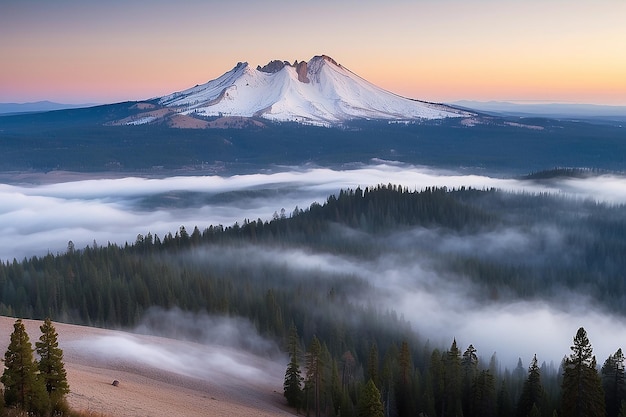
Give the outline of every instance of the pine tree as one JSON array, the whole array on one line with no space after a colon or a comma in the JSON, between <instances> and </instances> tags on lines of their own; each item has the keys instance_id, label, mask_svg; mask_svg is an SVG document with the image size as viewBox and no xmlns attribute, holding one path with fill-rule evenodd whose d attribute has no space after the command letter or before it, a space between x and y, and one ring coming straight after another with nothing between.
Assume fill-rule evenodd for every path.
<instances>
[{"instance_id":1,"label":"pine tree","mask_svg":"<svg viewBox=\"0 0 626 417\"><path fill-rule=\"evenodd\" d=\"M533 408L533 405L540 410L543 405L545 396L545 392L541 382L541 377L536 355L533 356L528 372L528 376L523 385L522 392L517 404L517 417L527 417Z\"/></svg>"},{"instance_id":2,"label":"pine tree","mask_svg":"<svg viewBox=\"0 0 626 417\"><path fill-rule=\"evenodd\" d=\"M527 376L527 371L523 364L521 358L518 358L517 366L513 369L509 383L508 389L511 396L511 398L519 398L525 380Z\"/></svg>"},{"instance_id":3,"label":"pine tree","mask_svg":"<svg viewBox=\"0 0 626 417\"><path fill-rule=\"evenodd\" d=\"M320 417L321 413L321 394L323 370L322 356L322 348L318 338L314 336L306 355L306 372L305 389L307 397L307 413L309 408L308 403L308 399L312 394L313 398L313 404L315 411L315 416Z\"/></svg>"},{"instance_id":4,"label":"pine tree","mask_svg":"<svg viewBox=\"0 0 626 417\"><path fill-rule=\"evenodd\" d=\"M472 414L470 410L470 406L472 397L472 389L474 381L478 374L478 359L476 350L471 343L464 353L461 360L462 376L462 390L463 412L464 417L471 417Z\"/></svg>"},{"instance_id":5,"label":"pine tree","mask_svg":"<svg viewBox=\"0 0 626 417\"><path fill-rule=\"evenodd\" d=\"M497 400L496 413L497 417L508 417L513 415L513 407L508 390L506 384L505 380L502 380L499 392L498 391Z\"/></svg>"},{"instance_id":6,"label":"pine tree","mask_svg":"<svg viewBox=\"0 0 626 417\"><path fill-rule=\"evenodd\" d=\"M380 392L371 378L369 379L362 391L357 406L357 417L384 417L384 412L381 400Z\"/></svg>"},{"instance_id":7,"label":"pine tree","mask_svg":"<svg viewBox=\"0 0 626 417\"><path fill-rule=\"evenodd\" d=\"M415 401L413 390L413 365L409 345L407 341L403 341L398 356L398 372L394 389L396 396L397 411L399 415L415 415Z\"/></svg>"},{"instance_id":8,"label":"pine tree","mask_svg":"<svg viewBox=\"0 0 626 417\"><path fill-rule=\"evenodd\" d=\"M49 400L45 390L44 381L38 377L37 364L33 357L33 348L21 319L17 319L14 325L14 330L10 337L10 343L5 354L4 361L5 368L0 380L4 385L4 397L6 406L20 408L30 413L41 415L45 414L49 407Z\"/></svg>"},{"instance_id":9,"label":"pine tree","mask_svg":"<svg viewBox=\"0 0 626 417\"><path fill-rule=\"evenodd\" d=\"M330 398L335 415L341 415L342 395L341 383L339 375L339 370L337 362L335 359L332 359L331 375L330 380Z\"/></svg>"},{"instance_id":10,"label":"pine tree","mask_svg":"<svg viewBox=\"0 0 626 417\"><path fill-rule=\"evenodd\" d=\"M299 413L302 401L302 389L301 384L302 380L298 357L298 338L296 326L292 325L290 330L288 350L289 351L290 359L285 375L284 386L284 395L290 407L294 407Z\"/></svg>"},{"instance_id":11,"label":"pine tree","mask_svg":"<svg viewBox=\"0 0 626 417\"><path fill-rule=\"evenodd\" d=\"M569 357L565 359L562 387L561 415L565 417L605 417L605 411L604 396L601 381L596 368L596 361L592 353L593 351L585 330L581 327L574 338L574 343L571 347L572 352Z\"/></svg>"},{"instance_id":12,"label":"pine tree","mask_svg":"<svg viewBox=\"0 0 626 417\"><path fill-rule=\"evenodd\" d=\"M443 413L444 417L462 417L461 381L461 374L460 351L457 346L456 341L454 339L449 351L446 352L444 360L444 408Z\"/></svg>"},{"instance_id":13,"label":"pine tree","mask_svg":"<svg viewBox=\"0 0 626 417\"><path fill-rule=\"evenodd\" d=\"M435 412L435 415L440 416L442 415L445 407L444 400L444 365L441 352L438 349L434 349L431 355L429 367L428 379L432 388L432 395Z\"/></svg>"},{"instance_id":14,"label":"pine tree","mask_svg":"<svg viewBox=\"0 0 626 417\"><path fill-rule=\"evenodd\" d=\"M474 379L472 390L472 396L470 400L469 415L479 417L495 417L497 412L497 398L494 379L489 370L481 370Z\"/></svg>"},{"instance_id":15,"label":"pine tree","mask_svg":"<svg viewBox=\"0 0 626 417\"><path fill-rule=\"evenodd\" d=\"M53 410L58 410L63 403L65 395L69 393L69 386L63 360L63 352L58 345L58 335L50 319L48 317L40 327L42 333L38 342L35 343L37 353L40 358L38 365L40 376L43 379Z\"/></svg>"},{"instance_id":16,"label":"pine tree","mask_svg":"<svg viewBox=\"0 0 626 417\"><path fill-rule=\"evenodd\" d=\"M336 415L343 417L355 417L355 408L349 393L350 392L344 391L342 393L339 411Z\"/></svg>"},{"instance_id":17,"label":"pine tree","mask_svg":"<svg viewBox=\"0 0 626 417\"><path fill-rule=\"evenodd\" d=\"M602 383L605 395L605 400L607 417L617 417L620 411L622 401L626 400L626 390L624 368L624 356L620 347L614 355L609 355L603 366L601 371L602 377Z\"/></svg>"},{"instance_id":18,"label":"pine tree","mask_svg":"<svg viewBox=\"0 0 626 417\"><path fill-rule=\"evenodd\" d=\"M369 353L367 365L367 373L369 378L372 379L376 386L380 388L379 367L379 355L377 346L375 342L371 346Z\"/></svg>"}]
</instances>

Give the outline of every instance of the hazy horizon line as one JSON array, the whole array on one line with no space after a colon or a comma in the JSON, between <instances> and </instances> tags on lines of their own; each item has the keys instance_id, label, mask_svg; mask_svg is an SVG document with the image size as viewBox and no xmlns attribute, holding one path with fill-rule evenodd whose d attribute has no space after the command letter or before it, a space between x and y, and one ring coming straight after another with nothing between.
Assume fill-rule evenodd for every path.
<instances>
[{"instance_id":1,"label":"hazy horizon line","mask_svg":"<svg viewBox=\"0 0 626 417\"><path fill-rule=\"evenodd\" d=\"M494 106L500 105L505 106L535 107L550 106L561 106L592 107L597 110L621 110L626 111L626 102L622 103L601 103L585 101L544 100L522 99L477 99L468 98L464 99L439 101L432 102L455 106L463 105ZM23 112L31 112L60 110L74 108L81 108L111 105L127 102L136 102L149 101L158 98L158 95L153 97L142 99L130 99L118 101L76 100L63 100L57 101L53 99L46 99L27 101L0 101L0 114ZM5 110L5 108L16 107L16 109ZM43 107L40 110L35 107L39 105ZM26 108L33 107L32 109L20 109L20 107ZM55 108L45 108L46 106Z\"/></svg>"}]
</instances>

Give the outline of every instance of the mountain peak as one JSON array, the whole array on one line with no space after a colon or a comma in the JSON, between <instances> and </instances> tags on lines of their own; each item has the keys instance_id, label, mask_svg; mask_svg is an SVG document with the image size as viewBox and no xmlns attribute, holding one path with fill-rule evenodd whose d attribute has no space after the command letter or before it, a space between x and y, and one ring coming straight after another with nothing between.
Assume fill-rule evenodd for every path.
<instances>
[{"instance_id":1,"label":"mountain peak","mask_svg":"<svg viewBox=\"0 0 626 417\"><path fill-rule=\"evenodd\" d=\"M308 61L299 61L273 60L263 66L249 67L247 62L240 62L231 70L216 79L180 92L161 97L159 103L173 108L178 112L185 115L259 117L277 121L292 121L311 124L332 125L355 119L411 120L422 119L437 119L451 117L464 117L471 114L448 106L404 98L378 87L359 77L339 64L328 55L316 55Z\"/></svg>"},{"instance_id":2,"label":"mountain peak","mask_svg":"<svg viewBox=\"0 0 626 417\"><path fill-rule=\"evenodd\" d=\"M296 68L299 66L306 66L308 62L304 61L298 62L296 59L292 65L290 62L285 60L273 60L264 66L257 65L257 70L268 73L275 73L281 70L286 66ZM310 63L318 63L322 61L328 62L336 66L341 67L334 59L327 55L318 55L311 58Z\"/></svg>"},{"instance_id":3,"label":"mountain peak","mask_svg":"<svg viewBox=\"0 0 626 417\"><path fill-rule=\"evenodd\" d=\"M322 54L324 55L314 56L311 60L311 61L315 61L322 60L333 64L336 66L341 67L341 65L337 63L334 59L327 55L326 55Z\"/></svg>"},{"instance_id":4,"label":"mountain peak","mask_svg":"<svg viewBox=\"0 0 626 417\"><path fill-rule=\"evenodd\" d=\"M260 71L268 73L275 73L279 71L286 66L290 65L288 61L273 60L269 62L269 63L262 67L261 66L257 66L257 70Z\"/></svg>"},{"instance_id":5,"label":"mountain peak","mask_svg":"<svg viewBox=\"0 0 626 417\"><path fill-rule=\"evenodd\" d=\"M323 62L328 62L338 67L342 67L334 59L327 55L316 55L309 62L305 61L299 61L295 60L293 64L285 60L273 60L264 66L258 65L256 69L261 72L272 74L276 73L287 67L294 68L298 76L298 81L305 83L309 83L310 81L307 74L309 71L309 63L312 64L313 72L318 72L320 69Z\"/></svg>"}]
</instances>

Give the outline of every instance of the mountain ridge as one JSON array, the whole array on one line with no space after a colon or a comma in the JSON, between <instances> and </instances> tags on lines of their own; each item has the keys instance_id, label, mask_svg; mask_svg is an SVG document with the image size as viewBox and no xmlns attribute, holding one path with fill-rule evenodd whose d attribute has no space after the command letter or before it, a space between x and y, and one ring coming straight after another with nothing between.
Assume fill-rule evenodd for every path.
<instances>
[{"instance_id":1,"label":"mountain ridge","mask_svg":"<svg viewBox=\"0 0 626 417\"><path fill-rule=\"evenodd\" d=\"M89 103L73 104L53 102L48 100L42 100L42 101L19 103L12 102L0 103L0 115L6 115L38 112L53 111L67 109L83 108L96 106L99 104Z\"/></svg>"},{"instance_id":2,"label":"mountain ridge","mask_svg":"<svg viewBox=\"0 0 626 417\"><path fill-rule=\"evenodd\" d=\"M620 105L606 105L600 104L578 103L538 102L483 101L460 100L447 104L463 109L480 112L496 116L507 117L539 117L561 119L577 119L595 121L605 120L610 121L626 122L626 106Z\"/></svg>"}]
</instances>

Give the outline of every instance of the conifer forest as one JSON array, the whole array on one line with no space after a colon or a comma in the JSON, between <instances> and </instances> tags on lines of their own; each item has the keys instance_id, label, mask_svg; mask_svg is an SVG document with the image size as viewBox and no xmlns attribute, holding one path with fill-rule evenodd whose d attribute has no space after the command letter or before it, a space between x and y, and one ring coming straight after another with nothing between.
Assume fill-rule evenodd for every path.
<instances>
[{"instance_id":1,"label":"conifer forest","mask_svg":"<svg viewBox=\"0 0 626 417\"><path fill-rule=\"evenodd\" d=\"M0 315L52 320L109 328L134 328L149 311L174 309L248 319L261 335L278 343L285 356L284 398L294 410L309 416L435 416L442 417L626 416L626 384L624 380L624 356L620 345L607 357L595 357L593 340L582 326L572 330L570 341L562 346L560 358L523 358L513 345L508 352L478 351L471 340L452 338L443 342L430 330L421 329L386 301L392 283L416 295L425 287L468 289L456 295L472 305L495 305L523 300L553 304L575 302L573 294L585 294L585 301L623 319L626 300L626 211L623 206L547 194L512 193L494 190L431 188L416 190L390 184L344 190L306 208L278 209L270 221L245 219L232 225L186 225L161 237L148 230L123 246L101 241L80 249L70 241L65 252L0 263ZM432 313L448 306L424 305L417 295L407 302ZM508 234L530 237L491 244L488 236ZM398 283L394 267L412 271L407 282ZM480 241L480 251L463 248L465 241ZM392 266L384 270L372 266L380 259ZM516 364L503 361L501 357L520 357ZM314 267L305 267L311 259L319 260ZM540 347L542 340L529 341Z\"/></svg>"}]
</instances>

